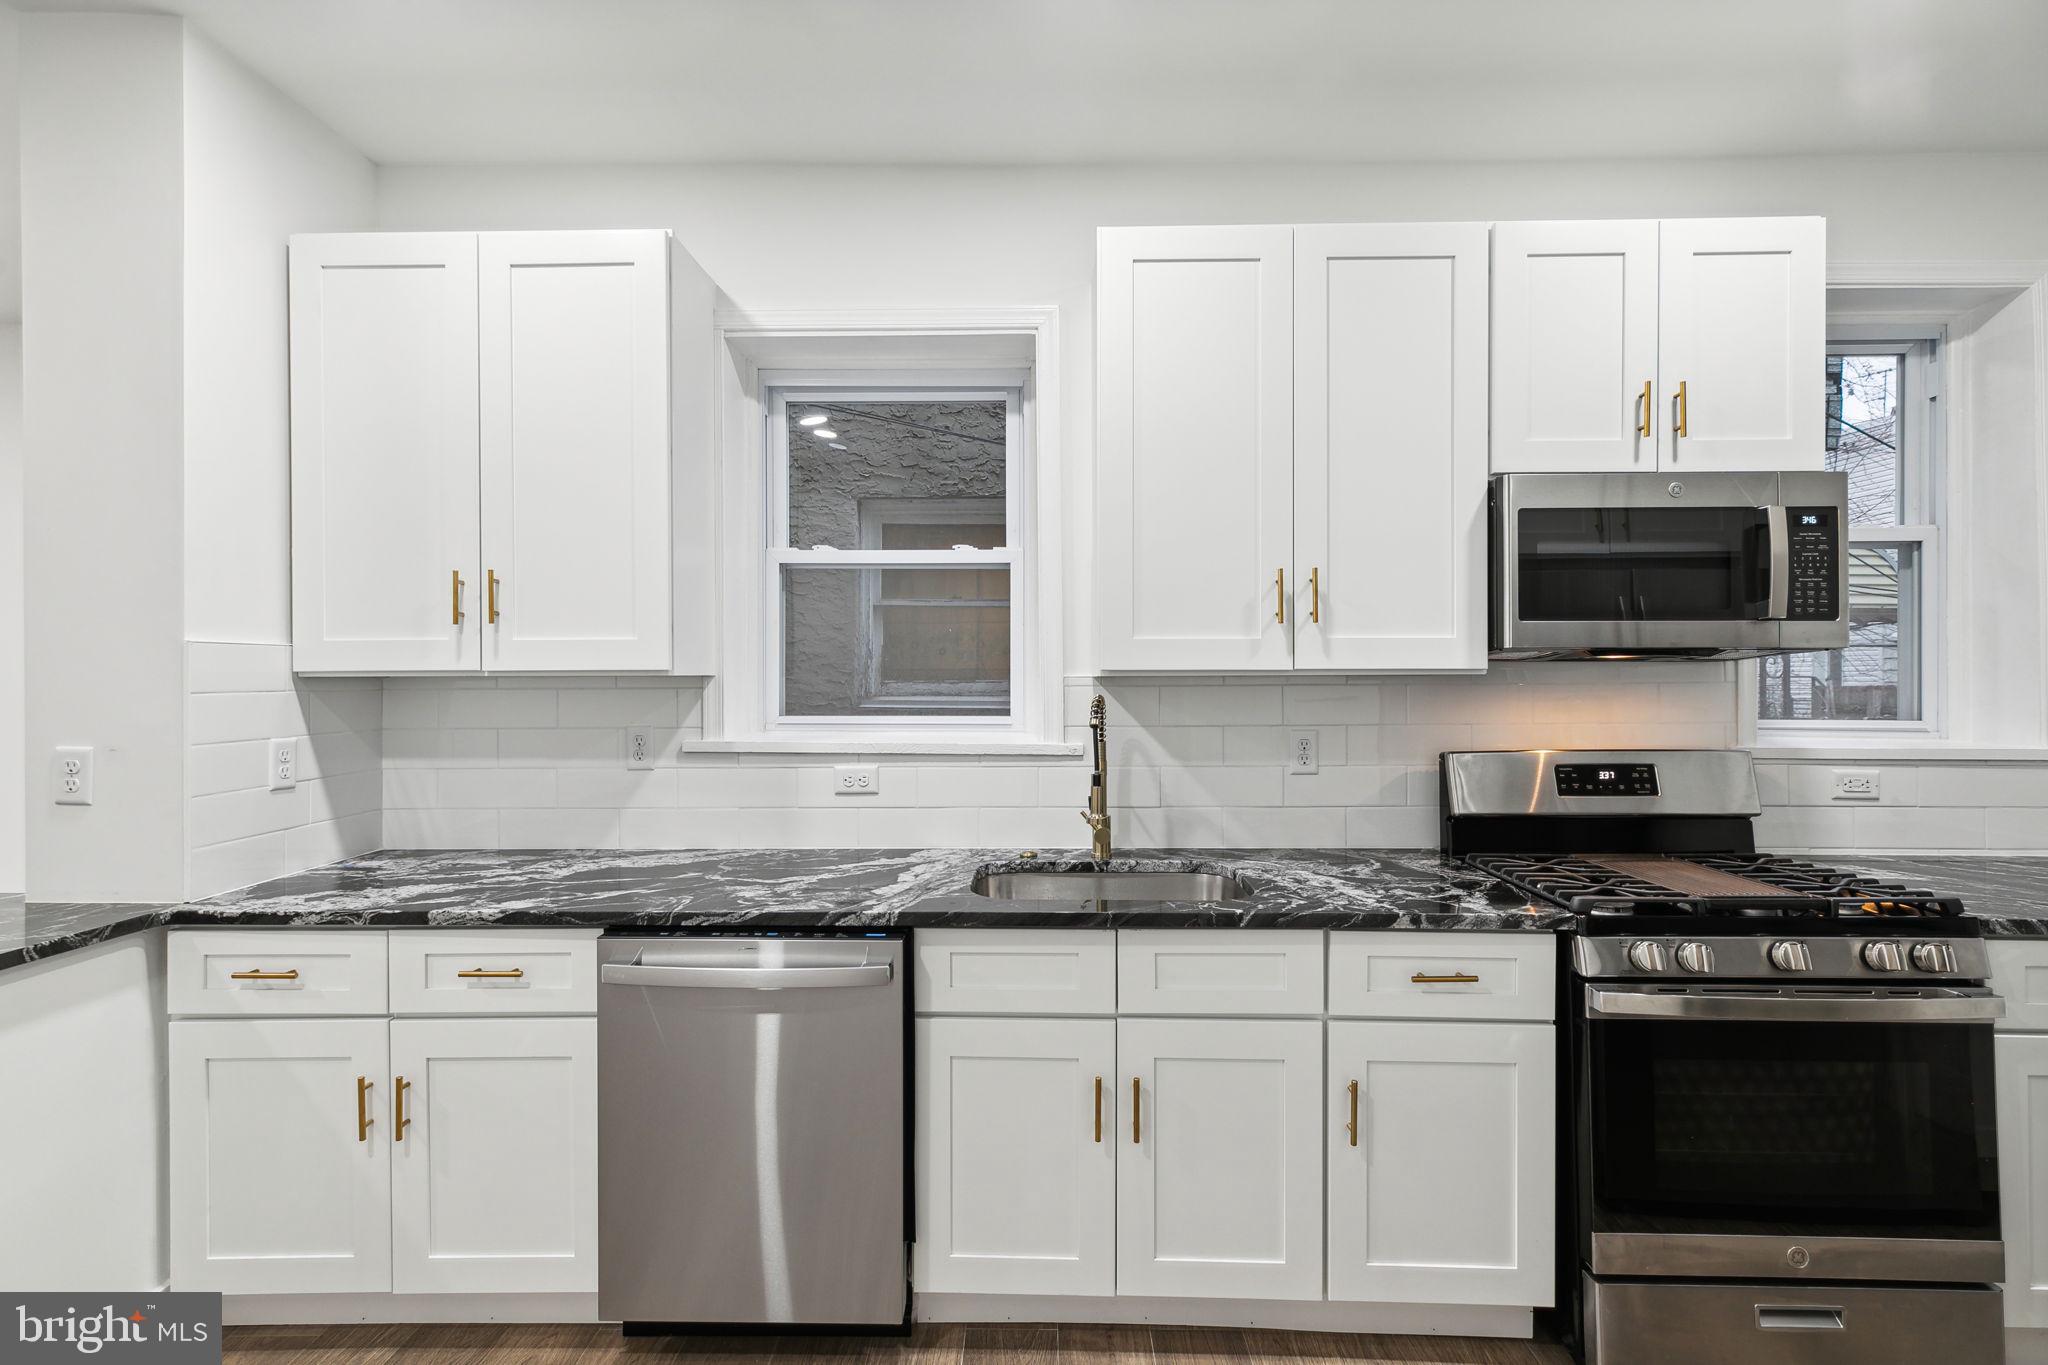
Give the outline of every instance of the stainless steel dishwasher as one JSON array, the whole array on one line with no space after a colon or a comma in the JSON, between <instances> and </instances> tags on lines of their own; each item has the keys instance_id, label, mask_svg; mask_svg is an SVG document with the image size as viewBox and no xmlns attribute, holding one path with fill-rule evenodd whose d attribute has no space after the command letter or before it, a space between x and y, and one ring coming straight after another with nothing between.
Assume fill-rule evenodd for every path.
<instances>
[{"instance_id":1,"label":"stainless steel dishwasher","mask_svg":"<svg viewBox=\"0 0 2048 1365\"><path fill-rule=\"evenodd\" d=\"M901 933L705 933L605 937L600 942L600 1316L637 1333L737 1324L897 1327L908 1322L906 1065L908 1045Z\"/></svg>"}]
</instances>

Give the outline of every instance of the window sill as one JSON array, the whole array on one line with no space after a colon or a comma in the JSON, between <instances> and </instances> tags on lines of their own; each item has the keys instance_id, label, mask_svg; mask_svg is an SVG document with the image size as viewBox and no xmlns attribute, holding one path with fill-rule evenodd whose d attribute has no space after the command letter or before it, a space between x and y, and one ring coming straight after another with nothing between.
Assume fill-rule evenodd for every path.
<instances>
[{"instance_id":1,"label":"window sill","mask_svg":"<svg viewBox=\"0 0 2048 1365\"><path fill-rule=\"evenodd\" d=\"M681 752L736 754L845 754L899 756L1078 757L1084 752L1081 744L1055 741L1039 741L985 736L915 737L821 735L801 738L763 737L685 741Z\"/></svg>"},{"instance_id":2,"label":"window sill","mask_svg":"<svg viewBox=\"0 0 2048 1365\"><path fill-rule=\"evenodd\" d=\"M1816 760L2001 762L2048 764L2048 748L1974 745L1932 736L1916 737L1879 735L1827 736L1809 731L1774 737L1760 731L1751 750L1757 760Z\"/></svg>"}]
</instances>

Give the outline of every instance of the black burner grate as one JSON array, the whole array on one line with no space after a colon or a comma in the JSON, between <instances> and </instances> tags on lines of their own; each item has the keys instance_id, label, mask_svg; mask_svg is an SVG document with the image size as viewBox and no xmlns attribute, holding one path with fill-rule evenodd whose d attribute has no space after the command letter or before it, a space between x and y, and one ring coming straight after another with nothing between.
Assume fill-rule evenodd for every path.
<instances>
[{"instance_id":1,"label":"black burner grate","mask_svg":"<svg viewBox=\"0 0 2048 1365\"><path fill-rule=\"evenodd\" d=\"M1677 915L1788 918L1909 918L1958 916L1964 913L1960 900L1779 854L1688 854L1684 862L1762 883L1779 894L1750 897L1688 895L1592 861L1590 855L1475 854L1464 861L1526 894L1577 913L1591 915Z\"/></svg>"}]
</instances>

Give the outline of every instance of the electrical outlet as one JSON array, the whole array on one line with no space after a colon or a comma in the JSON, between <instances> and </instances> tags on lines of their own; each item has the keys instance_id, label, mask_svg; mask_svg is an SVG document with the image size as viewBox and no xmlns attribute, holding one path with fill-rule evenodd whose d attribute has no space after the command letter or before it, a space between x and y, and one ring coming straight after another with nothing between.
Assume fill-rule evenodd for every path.
<instances>
[{"instance_id":1,"label":"electrical outlet","mask_svg":"<svg viewBox=\"0 0 2048 1365\"><path fill-rule=\"evenodd\" d=\"M628 728L626 747L626 769L649 769L653 768L654 746L651 727Z\"/></svg>"},{"instance_id":2,"label":"electrical outlet","mask_svg":"<svg viewBox=\"0 0 2048 1365\"><path fill-rule=\"evenodd\" d=\"M53 755L53 798L56 804L73 805L93 805L93 748L89 746L57 746Z\"/></svg>"},{"instance_id":3,"label":"electrical outlet","mask_svg":"<svg viewBox=\"0 0 2048 1365\"><path fill-rule=\"evenodd\" d=\"M1318 772L1318 736L1315 730L1297 730L1290 733L1289 740L1287 770L1290 774L1299 775L1314 774Z\"/></svg>"},{"instance_id":4,"label":"electrical outlet","mask_svg":"<svg viewBox=\"0 0 2048 1365\"><path fill-rule=\"evenodd\" d=\"M270 739L269 746L268 786L271 791L291 790L296 786L296 767L297 741L290 739Z\"/></svg>"},{"instance_id":5,"label":"electrical outlet","mask_svg":"<svg viewBox=\"0 0 2048 1365\"><path fill-rule=\"evenodd\" d=\"M879 767L872 765L845 765L834 767L834 791L838 796L879 794Z\"/></svg>"},{"instance_id":6,"label":"electrical outlet","mask_svg":"<svg viewBox=\"0 0 2048 1365\"><path fill-rule=\"evenodd\" d=\"M1833 800L1878 800L1881 795L1881 780L1880 771L1875 769L1836 769L1832 771L1833 783Z\"/></svg>"}]
</instances>

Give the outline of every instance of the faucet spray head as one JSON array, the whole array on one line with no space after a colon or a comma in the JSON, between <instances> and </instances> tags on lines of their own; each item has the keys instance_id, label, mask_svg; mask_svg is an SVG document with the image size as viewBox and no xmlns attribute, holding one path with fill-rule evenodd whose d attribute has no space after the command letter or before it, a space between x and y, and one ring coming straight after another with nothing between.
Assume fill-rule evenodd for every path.
<instances>
[{"instance_id":1,"label":"faucet spray head","mask_svg":"<svg viewBox=\"0 0 2048 1365\"><path fill-rule=\"evenodd\" d=\"M1089 716L1089 723L1091 727L1099 729L1106 724L1106 700L1104 694L1096 694L1091 702Z\"/></svg>"}]
</instances>

